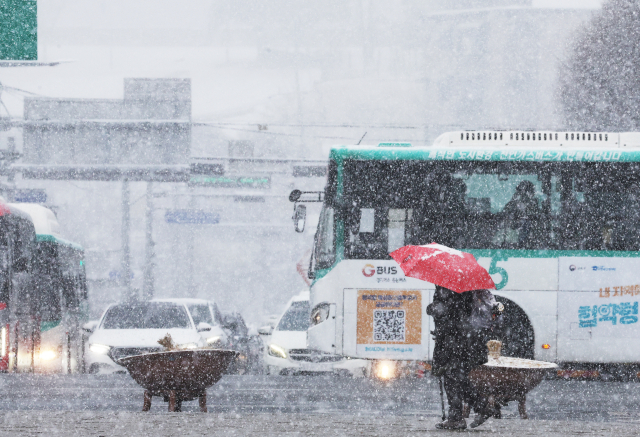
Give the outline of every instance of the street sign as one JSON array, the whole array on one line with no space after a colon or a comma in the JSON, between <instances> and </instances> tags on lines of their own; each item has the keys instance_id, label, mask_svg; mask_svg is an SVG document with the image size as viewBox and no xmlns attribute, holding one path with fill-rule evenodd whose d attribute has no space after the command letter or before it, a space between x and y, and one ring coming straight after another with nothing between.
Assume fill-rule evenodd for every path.
<instances>
[{"instance_id":1,"label":"street sign","mask_svg":"<svg viewBox=\"0 0 640 437\"><path fill-rule=\"evenodd\" d=\"M17 189L14 193L14 202L19 203L46 203L47 199L47 195L45 189Z\"/></svg>"},{"instance_id":2,"label":"street sign","mask_svg":"<svg viewBox=\"0 0 640 437\"><path fill-rule=\"evenodd\" d=\"M316 166L298 165L293 167L293 177L325 177L327 174L327 166Z\"/></svg>"},{"instance_id":3,"label":"street sign","mask_svg":"<svg viewBox=\"0 0 640 437\"><path fill-rule=\"evenodd\" d=\"M7 1L0 1L0 60L37 60L37 5L36 0L11 0Z\"/></svg>"},{"instance_id":4,"label":"street sign","mask_svg":"<svg viewBox=\"0 0 640 437\"><path fill-rule=\"evenodd\" d=\"M177 209L175 210L168 210L165 214L165 222L172 224L217 224L220 222L220 218L219 214L200 210L182 209Z\"/></svg>"},{"instance_id":5,"label":"street sign","mask_svg":"<svg viewBox=\"0 0 640 437\"><path fill-rule=\"evenodd\" d=\"M123 277L123 273L121 271L115 270L113 270L109 272L109 279L112 280L119 280ZM133 279L134 279L134 273L132 272L130 272L130 278Z\"/></svg>"},{"instance_id":6,"label":"street sign","mask_svg":"<svg viewBox=\"0 0 640 437\"><path fill-rule=\"evenodd\" d=\"M189 181L190 185L196 185L227 188L269 188L271 180L270 176L216 176L192 175Z\"/></svg>"},{"instance_id":7,"label":"street sign","mask_svg":"<svg viewBox=\"0 0 640 437\"><path fill-rule=\"evenodd\" d=\"M224 175L225 171L224 169L224 165L220 163L200 163L190 163L190 173L194 175Z\"/></svg>"}]
</instances>

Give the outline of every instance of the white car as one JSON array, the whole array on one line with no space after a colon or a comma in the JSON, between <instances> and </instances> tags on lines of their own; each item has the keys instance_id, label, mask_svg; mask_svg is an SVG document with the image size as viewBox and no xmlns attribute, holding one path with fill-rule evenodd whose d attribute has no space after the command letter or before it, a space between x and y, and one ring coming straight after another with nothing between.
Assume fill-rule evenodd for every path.
<instances>
[{"instance_id":1,"label":"white car","mask_svg":"<svg viewBox=\"0 0 640 437\"><path fill-rule=\"evenodd\" d=\"M266 344L264 356L265 373L272 375L285 375L303 373L334 373L357 376L364 376L367 364L366 360L352 360L341 356L308 349L307 344L307 331L310 321L309 291L304 291L291 299L288 303L285 311L279 319Z\"/></svg>"},{"instance_id":2,"label":"white car","mask_svg":"<svg viewBox=\"0 0 640 437\"><path fill-rule=\"evenodd\" d=\"M124 373L127 369L117 364L118 359L128 356L160 351L164 348L157 342L167 334L170 334L173 341L179 348L193 348L205 346L224 348L227 344L227 336L220 326L220 314L213 302L197 299L158 299L150 301L114 304L107 308L88 340L88 349L85 355L85 363L89 373Z\"/></svg>"}]
</instances>

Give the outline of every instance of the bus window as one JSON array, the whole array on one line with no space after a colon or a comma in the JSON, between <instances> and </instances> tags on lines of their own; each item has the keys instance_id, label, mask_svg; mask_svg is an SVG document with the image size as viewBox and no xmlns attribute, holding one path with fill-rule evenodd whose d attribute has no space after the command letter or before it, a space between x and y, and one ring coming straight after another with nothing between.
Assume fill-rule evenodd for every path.
<instances>
[{"instance_id":1,"label":"bus window","mask_svg":"<svg viewBox=\"0 0 640 437\"><path fill-rule=\"evenodd\" d=\"M18 217L15 221L14 245L13 246L14 251L13 254L14 269L18 272L30 269L35 247L35 231L32 223L27 220Z\"/></svg>"},{"instance_id":2,"label":"bus window","mask_svg":"<svg viewBox=\"0 0 640 437\"><path fill-rule=\"evenodd\" d=\"M550 185L549 175L544 173L540 174L532 168L529 172L512 170L508 173L475 173L465 181L467 188L465 205L471 216L475 216L478 222L483 224L483 230L476 231L476 241L468 241L467 247L474 248L480 247L532 249L552 248L549 225L559 208L559 196L551 196L550 189L543 189L543 185ZM474 209L476 214L470 213Z\"/></svg>"},{"instance_id":3,"label":"bus window","mask_svg":"<svg viewBox=\"0 0 640 437\"><path fill-rule=\"evenodd\" d=\"M334 224L334 209L331 207L325 206L321 212L316 238L314 251L312 271L316 269L325 269L331 267L335 261L335 247Z\"/></svg>"},{"instance_id":4,"label":"bus window","mask_svg":"<svg viewBox=\"0 0 640 437\"><path fill-rule=\"evenodd\" d=\"M557 247L553 226L557 227L562 197L558 194L560 168L554 164L475 162L361 161L345 163L344 195L347 205L354 205L345 210L345 257L355 259L387 259L390 252L407 244L425 244L436 242L452 247L472 249L478 248L545 249Z\"/></svg>"},{"instance_id":5,"label":"bus window","mask_svg":"<svg viewBox=\"0 0 640 437\"><path fill-rule=\"evenodd\" d=\"M640 185L635 164L618 163L614 164L584 164L565 178L566 189L564 194L565 204L565 244L568 249L634 251L640 250Z\"/></svg>"},{"instance_id":6,"label":"bus window","mask_svg":"<svg viewBox=\"0 0 640 437\"><path fill-rule=\"evenodd\" d=\"M396 209L390 208L388 212L388 241L387 250L390 252L404 246L405 245L406 229L406 224L411 221L413 209Z\"/></svg>"},{"instance_id":7,"label":"bus window","mask_svg":"<svg viewBox=\"0 0 640 437\"><path fill-rule=\"evenodd\" d=\"M633 163L519 162L443 161L344 161L344 203L351 206L343 209L345 252L346 259L389 259L388 253L406 244L420 245L435 242L461 249L580 250L640 251L640 165Z\"/></svg>"}]
</instances>

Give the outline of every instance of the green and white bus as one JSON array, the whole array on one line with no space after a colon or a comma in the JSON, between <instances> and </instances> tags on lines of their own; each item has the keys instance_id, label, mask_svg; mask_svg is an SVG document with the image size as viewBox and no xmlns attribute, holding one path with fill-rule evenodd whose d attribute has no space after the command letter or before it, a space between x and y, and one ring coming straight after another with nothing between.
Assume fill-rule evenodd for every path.
<instances>
[{"instance_id":1,"label":"green and white bus","mask_svg":"<svg viewBox=\"0 0 640 437\"><path fill-rule=\"evenodd\" d=\"M81 325L86 321L87 309L87 288L84 261L84 251L82 247L61 237L59 233L59 224L55 215L50 209L37 204L18 203L9 205L14 213L21 213L29 219L35 232L26 271L29 278L29 285L22 290L16 298L18 304L15 311L17 323L12 330L13 340L17 351L12 358L17 360L13 366L15 371L25 371L74 373L82 371L84 360L84 348Z\"/></svg>"},{"instance_id":2,"label":"green and white bus","mask_svg":"<svg viewBox=\"0 0 640 437\"><path fill-rule=\"evenodd\" d=\"M640 326L638 308L640 297L640 133L511 131L445 132L429 148L396 143L373 146L338 146L331 149L327 182L309 273L311 279L311 326L308 332L309 348L359 358L401 360L430 360L433 352L432 320L424 313L434 291L434 285L406 277L388 253L402 246L438 243L472 253L491 274L497 286L496 294L506 307L503 333L503 354L563 363L640 363ZM303 205L297 205L296 219L301 220ZM290 200L305 201L299 194Z\"/></svg>"}]
</instances>

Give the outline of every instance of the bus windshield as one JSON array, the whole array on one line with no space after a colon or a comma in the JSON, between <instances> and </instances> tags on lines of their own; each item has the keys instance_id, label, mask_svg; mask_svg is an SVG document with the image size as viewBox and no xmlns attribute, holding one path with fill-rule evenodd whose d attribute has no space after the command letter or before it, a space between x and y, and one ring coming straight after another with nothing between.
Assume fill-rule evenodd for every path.
<instances>
[{"instance_id":1,"label":"bus windshield","mask_svg":"<svg viewBox=\"0 0 640 437\"><path fill-rule=\"evenodd\" d=\"M640 251L640 176L638 163L510 162L446 161L363 161L347 160L344 165L344 226L345 258L360 259L389 259L388 253L407 244L420 245L435 242L462 249L581 250Z\"/></svg>"}]
</instances>

